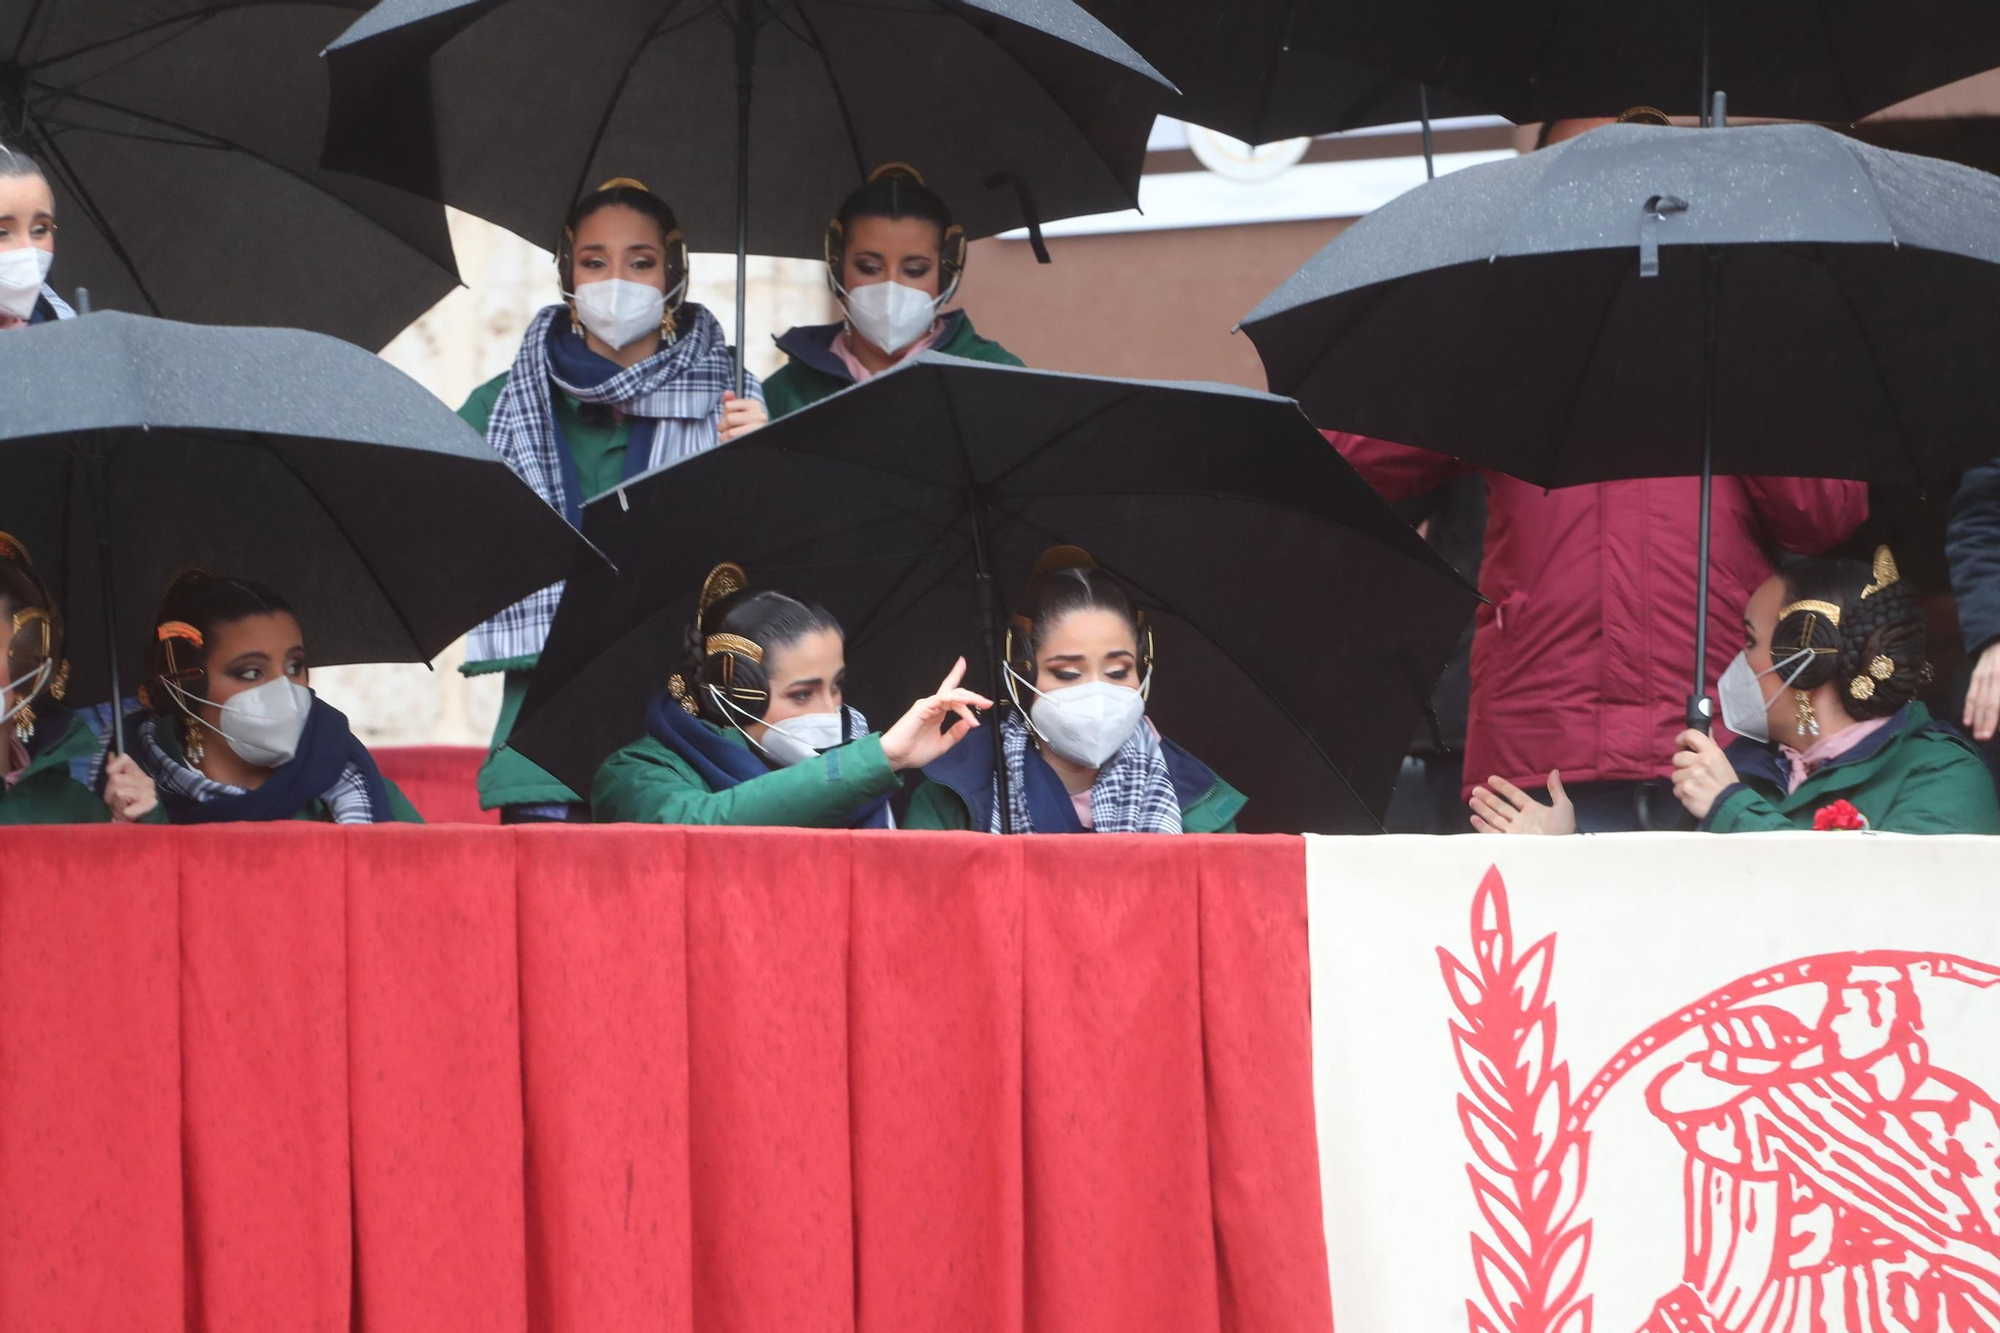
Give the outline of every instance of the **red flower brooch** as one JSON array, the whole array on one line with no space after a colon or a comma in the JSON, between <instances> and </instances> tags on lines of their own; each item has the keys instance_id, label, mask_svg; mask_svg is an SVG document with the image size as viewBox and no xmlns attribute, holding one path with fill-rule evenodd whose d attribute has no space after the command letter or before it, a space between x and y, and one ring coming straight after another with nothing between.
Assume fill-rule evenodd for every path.
<instances>
[{"instance_id":1,"label":"red flower brooch","mask_svg":"<svg viewBox=\"0 0 2000 1333\"><path fill-rule=\"evenodd\" d=\"M1864 831L1870 827L1866 816L1846 799L1839 799L1815 811L1813 828L1817 831Z\"/></svg>"}]
</instances>

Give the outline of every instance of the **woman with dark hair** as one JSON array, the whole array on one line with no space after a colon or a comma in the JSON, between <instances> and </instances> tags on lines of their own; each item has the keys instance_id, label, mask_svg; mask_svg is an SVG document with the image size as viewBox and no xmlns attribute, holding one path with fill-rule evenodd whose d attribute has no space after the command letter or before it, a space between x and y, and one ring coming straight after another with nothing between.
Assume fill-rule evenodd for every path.
<instances>
[{"instance_id":1,"label":"woman with dark hair","mask_svg":"<svg viewBox=\"0 0 2000 1333\"><path fill-rule=\"evenodd\" d=\"M941 198L925 185L916 169L896 162L877 169L844 203L829 224L825 243L828 281L847 318L839 324L794 327L776 341L790 360L765 386L772 417L781 417L873 376L920 351L929 350L986 362L1020 366L1021 361L995 342L978 336L964 310L945 311L962 279L968 249L965 236Z\"/></svg>"},{"instance_id":2,"label":"woman with dark hair","mask_svg":"<svg viewBox=\"0 0 2000 1333\"><path fill-rule=\"evenodd\" d=\"M1014 705L1001 724L1014 832L1232 832L1245 798L1187 751L1161 736L1144 714L1153 668L1153 637L1124 590L1079 547L1055 547L1042 556L1009 628L1005 668ZM909 828L1001 831L992 746L962 746L928 766L905 821ZM1034 696L1024 708L1020 689Z\"/></svg>"},{"instance_id":3,"label":"woman with dark hair","mask_svg":"<svg viewBox=\"0 0 2000 1333\"><path fill-rule=\"evenodd\" d=\"M752 591L742 568L724 563L708 575L688 637L688 661L647 713L647 736L617 752L600 767L591 791L596 822L816 827L892 827L889 798L902 787L901 772L934 762L979 725L972 711L991 706L988 700L959 686L966 667L961 657L934 695L919 700L886 732L873 736L860 712L844 703L844 636L829 612L773 591ZM941 729L955 715L963 724Z\"/></svg>"},{"instance_id":4,"label":"woman with dark hair","mask_svg":"<svg viewBox=\"0 0 2000 1333\"><path fill-rule=\"evenodd\" d=\"M55 258L56 221L53 194L40 168L31 158L0 141L0 331L71 317L73 312L46 283Z\"/></svg>"},{"instance_id":5,"label":"woman with dark hair","mask_svg":"<svg viewBox=\"0 0 2000 1333\"><path fill-rule=\"evenodd\" d=\"M733 393L733 357L719 322L705 308L685 300L689 250L670 207L638 181L617 177L577 201L565 223L555 253L563 302L543 309L531 323L512 369L474 391L459 412L544 499L577 524L583 503L630 478L739 437L765 422L762 386L750 375L743 399ZM530 596L475 629L468 643L465 675L506 673L501 712L479 783L482 808L501 808L503 822L566 819L579 812L578 796L533 763L505 747L563 591L560 582Z\"/></svg>"},{"instance_id":6,"label":"woman with dark hair","mask_svg":"<svg viewBox=\"0 0 2000 1333\"><path fill-rule=\"evenodd\" d=\"M1893 832L2000 834L2000 805L1991 776L1966 738L1935 721L1916 696L1927 675L1924 626L1917 591L1902 579L1886 546L1868 566L1852 560L1812 559L1781 570L1752 593L1745 611L1746 647L1717 683L1723 723L1740 738L1725 751L1702 731L1685 731L1674 759L1673 793L1704 830L1719 832L1864 828ZM1498 795L1481 787L1473 793L1474 824L1487 832L1574 832L1574 808L1561 796L1550 807L1503 783Z\"/></svg>"},{"instance_id":7,"label":"woman with dark hair","mask_svg":"<svg viewBox=\"0 0 2000 1333\"><path fill-rule=\"evenodd\" d=\"M181 574L171 584L146 646L145 716L133 732L133 755L153 783L170 822L178 824L305 819L347 824L423 821L351 732L346 717L311 693L303 632L289 605L272 589L196 569Z\"/></svg>"},{"instance_id":8,"label":"woman with dark hair","mask_svg":"<svg viewBox=\"0 0 2000 1333\"><path fill-rule=\"evenodd\" d=\"M5 750L4 786L0 786L0 825L130 822L143 818L155 807L149 784L125 756L113 757L110 772L120 779L114 793L100 799L92 781L102 742L83 719L62 706L68 675L61 615L36 572L24 546L8 534L0 533L0 631L6 635L0 652L0 746Z\"/></svg>"}]
</instances>

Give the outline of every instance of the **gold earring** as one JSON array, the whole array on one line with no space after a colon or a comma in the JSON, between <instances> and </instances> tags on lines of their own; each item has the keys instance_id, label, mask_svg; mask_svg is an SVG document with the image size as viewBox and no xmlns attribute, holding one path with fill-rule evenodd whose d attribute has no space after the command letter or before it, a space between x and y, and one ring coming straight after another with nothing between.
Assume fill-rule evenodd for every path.
<instances>
[{"instance_id":1,"label":"gold earring","mask_svg":"<svg viewBox=\"0 0 2000 1333\"><path fill-rule=\"evenodd\" d=\"M65 658L61 663L56 675L49 689L49 693L55 701L60 702L65 698L70 677L71 665L69 660Z\"/></svg>"},{"instance_id":2,"label":"gold earring","mask_svg":"<svg viewBox=\"0 0 2000 1333\"><path fill-rule=\"evenodd\" d=\"M664 311L660 328L663 345L669 346L673 345L677 338L677 309L670 307Z\"/></svg>"},{"instance_id":3,"label":"gold earring","mask_svg":"<svg viewBox=\"0 0 2000 1333\"><path fill-rule=\"evenodd\" d=\"M205 759L205 746L198 723L191 719L184 724L184 751L189 764L197 769L201 767Z\"/></svg>"},{"instance_id":4,"label":"gold earring","mask_svg":"<svg viewBox=\"0 0 2000 1333\"><path fill-rule=\"evenodd\" d=\"M1803 689L1795 691L1796 707L1795 724L1799 735L1807 737L1817 737L1820 733L1820 728L1813 705L1807 692Z\"/></svg>"},{"instance_id":5,"label":"gold earring","mask_svg":"<svg viewBox=\"0 0 2000 1333\"><path fill-rule=\"evenodd\" d=\"M566 303L568 307L572 332L580 337L584 335L584 328L581 323L573 300Z\"/></svg>"},{"instance_id":6,"label":"gold earring","mask_svg":"<svg viewBox=\"0 0 2000 1333\"><path fill-rule=\"evenodd\" d=\"M36 714L31 704L20 708L15 717L15 733L18 740L25 746L33 739L35 732Z\"/></svg>"}]
</instances>

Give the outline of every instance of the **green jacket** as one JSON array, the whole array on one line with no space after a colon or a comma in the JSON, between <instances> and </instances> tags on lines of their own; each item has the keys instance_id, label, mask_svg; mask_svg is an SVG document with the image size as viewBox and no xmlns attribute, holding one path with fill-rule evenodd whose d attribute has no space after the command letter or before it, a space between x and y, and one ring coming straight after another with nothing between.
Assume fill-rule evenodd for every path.
<instances>
[{"instance_id":1,"label":"green jacket","mask_svg":"<svg viewBox=\"0 0 2000 1333\"><path fill-rule=\"evenodd\" d=\"M630 744L608 758L596 774L591 791L592 819L598 823L844 828L863 806L900 790L902 783L883 755L880 736L871 734L800 764L774 770L720 791L713 789L687 760L650 735ZM703 724L747 751L748 744L737 731Z\"/></svg>"},{"instance_id":2,"label":"green jacket","mask_svg":"<svg viewBox=\"0 0 2000 1333\"><path fill-rule=\"evenodd\" d=\"M839 324L795 327L775 341L789 357L788 364L764 382L765 400L770 419L776 420L854 384L850 371L832 350L833 340L844 326ZM963 309L947 312L945 333L933 351L973 360L1016 366L1024 364L997 342L980 337Z\"/></svg>"},{"instance_id":3,"label":"green jacket","mask_svg":"<svg viewBox=\"0 0 2000 1333\"><path fill-rule=\"evenodd\" d=\"M902 826L914 830L987 830L991 828L993 793L993 758L991 746L981 740L960 744L925 770L926 781L915 790ZM1170 776L1181 804L1184 833L1235 833L1235 818L1248 800L1200 761L1170 740L1162 740Z\"/></svg>"},{"instance_id":4,"label":"green jacket","mask_svg":"<svg viewBox=\"0 0 2000 1333\"><path fill-rule=\"evenodd\" d=\"M38 703L37 710L47 715L41 723L29 763L17 783L0 791L0 825L89 824L110 822L111 815L101 796L89 786L86 779L91 764L104 746L82 717Z\"/></svg>"},{"instance_id":5,"label":"green jacket","mask_svg":"<svg viewBox=\"0 0 2000 1333\"><path fill-rule=\"evenodd\" d=\"M1968 741L1934 721L1924 705L1912 702L1895 720L1846 754L1823 765L1788 795L1785 791L1786 762L1775 746L1739 739L1727 753L1741 780L1719 796L1701 827L1716 833L1813 829L1816 811L1843 798L1865 815L1872 830L1914 834L2000 834L2000 805L1993 778Z\"/></svg>"},{"instance_id":6,"label":"green jacket","mask_svg":"<svg viewBox=\"0 0 2000 1333\"><path fill-rule=\"evenodd\" d=\"M505 746L526 695L528 683L537 660L533 655L505 660L469 663L460 669L467 676L506 672L501 708L487 758L477 777L482 809L506 806L578 803L582 798L535 763ZM586 495L602 494L619 485L631 432L630 423L600 412L586 413L581 402L569 394L552 394L553 413L577 463L580 484ZM510 373L502 373L474 390L457 415L484 435Z\"/></svg>"}]
</instances>

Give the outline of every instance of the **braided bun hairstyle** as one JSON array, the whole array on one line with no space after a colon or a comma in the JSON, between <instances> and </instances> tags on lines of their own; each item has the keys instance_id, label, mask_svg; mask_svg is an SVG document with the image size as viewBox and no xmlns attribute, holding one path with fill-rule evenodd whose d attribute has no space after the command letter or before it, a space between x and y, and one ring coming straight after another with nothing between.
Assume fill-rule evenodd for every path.
<instances>
[{"instance_id":1,"label":"braided bun hairstyle","mask_svg":"<svg viewBox=\"0 0 2000 1333\"><path fill-rule=\"evenodd\" d=\"M769 707L768 667L772 653L822 629L842 634L842 627L827 609L774 591L743 588L711 604L685 634L686 664L680 673L686 697L691 699L695 716L725 727L740 719L715 700L710 685L723 692L745 713L761 718ZM707 652L708 641L718 635L732 636L755 643L765 653L761 663L735 651Z\"/></svg>"},{"instance_id":2,"label":"braided bun hairstyle","mask_svg":"<svg viewBox=\"0 0 2000 1333\"><path fill-rule=\"evenodd\" d=\"M171 579L144 650L145 684L141 692L142 701L159 718L178 716L183 712L166 684L170 680L185 692L198 696L206 694L206 645L221 628L253 616L282 613L296 615L291 606L280 594L261 584L218 576L206 568L190 567ZM160 626L177 625L190 628L202 640L201 647L183 633L161 636Z\"/></svg>"},{"instance_id":3,"label":"braided bun hairstyle","mask_svg":"<svg viewBox=\"0 0 2000 1333\"><path fill-rule=\"evenodd\" d=\"M64 626L61 612L39 576L25 547L10 535L0 531L0 686L19 678L33 675L45 660L55 665L64 661ZM30 706L45 697L60 696L52 675L27 700L16 700ZM42 621L21 614L38 610L46 615L47 653L43 653ZM17 631L13 622L19 616L24 622Z\"/></svg>"},{"instance_id":4,"label":"braided bun hairstyle","mask_svg":"<svg viewBox=\"0 0 2000 1333\"><path fill-rule=\"evenodd\" d=\"M1781 572L1786 594L1785 611L1772 632L1771 660L1778 664L1805 648L1813 654L1791 686L1806 691L1830 682L1837 686L1842 708L1858 721L1889 716L1918 696L1925 667L1926 639L1918 590L1899 578L1886 546L1878 551L1873 568L1858 561L1822 559L1804 561ZM1818 603L1838 609L1838 624L1819 606L1799 603Z\"/></svg>"}]
</instances>

